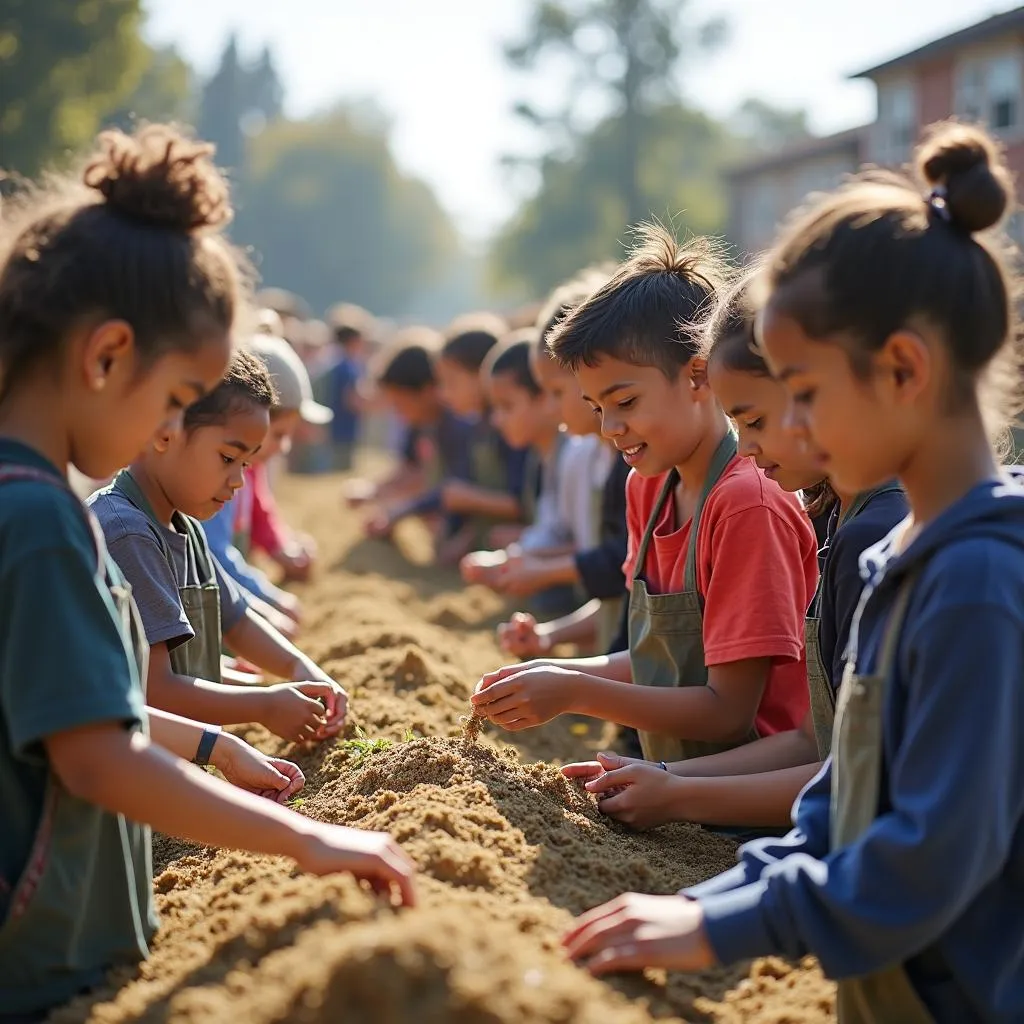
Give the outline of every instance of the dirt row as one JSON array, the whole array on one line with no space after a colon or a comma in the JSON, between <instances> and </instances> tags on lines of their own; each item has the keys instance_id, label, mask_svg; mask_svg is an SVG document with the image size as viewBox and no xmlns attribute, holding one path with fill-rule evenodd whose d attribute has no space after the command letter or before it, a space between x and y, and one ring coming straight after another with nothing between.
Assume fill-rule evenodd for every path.
<instances>
[{"instance_id":1,"label":"dirt row","mask_svg":"<svg viewBox=\"0 0 1024 1024\"><path fill-rule=\"evenodd\" d=\"M301 590L307 613L302 645L347 685L353 709L343 742L299 757L309 781L295 809L318 820L391 831L422 871L420 907L397 913L350 879L299 877L287 861L232 852L218 853L161 837L155 838L156 884L162 927L148 963L112 977L108 988L55 1014L55 1022L206 1024L335 1024L546 1024L639 1024L659 1020L809 1024L833 1019L833 990L812 962L794 966L772 959L693 977L657 972L596 982L564 959L557 941L573 915L629 889L666 894L710 876L735 861L732 842L691 825L676 825L640 835L607 821L581 789L565 781L554 766L611 744L614 730L588 720L559 721L517 737L514 745L486 730L476 741L462 731L469 692L480 674L500 663L492 629L504 608L484 589L462 589L453 575L428 567L426 538L413 523L401 531L398 548L361 539L356 518L340 509L337 479L285 480L282 494L292 518L319 539L323 567L316 581ZM269 752L287 751L260 729L245 735Z\"/></svg>"}]
</instances>

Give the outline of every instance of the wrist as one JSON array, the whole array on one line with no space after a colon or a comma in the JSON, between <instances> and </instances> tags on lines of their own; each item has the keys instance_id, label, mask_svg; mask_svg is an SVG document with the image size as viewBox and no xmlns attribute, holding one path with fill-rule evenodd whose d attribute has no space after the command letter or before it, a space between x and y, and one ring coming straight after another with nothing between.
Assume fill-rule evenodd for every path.
<instances>
[{"instance_id":1,"label":"wrist","mask_svg":"<svg viewBox=\"0 0 1024 1024\"><path fill-rule=\"evenodd\" d=\"M201 736L198 742L197 749L192 761L196 766L204 767L209 764L214 764L214 752L223 735L221 727L217 726L204 725Z\"/></svg>"},{"instance_id":2,"label":"wrist","mask_svg":"<svg viewBox=\"0 0 1024 1024\"><path fill-rule=\"evenodd\" d=\"M244 741L230 733L219 732L210 754L208 763L223 774L225 768L230 766L235 752Z\"/></svg>"}]
</instances>

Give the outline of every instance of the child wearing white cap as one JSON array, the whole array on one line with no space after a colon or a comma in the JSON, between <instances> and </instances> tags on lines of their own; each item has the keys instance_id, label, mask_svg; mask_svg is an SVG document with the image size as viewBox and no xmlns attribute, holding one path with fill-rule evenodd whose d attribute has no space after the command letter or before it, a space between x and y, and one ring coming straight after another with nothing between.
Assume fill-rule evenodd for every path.
<instances>
[{"instance_id":1,"label":"child wearing white cap","mask_svg":"<svg viewBox=\"0 0 1024 1024\"><path fill-rule=\"evenodd\" d=\"M267 468L269 462L279 455L287 455L295 432L302 422L321 425L331 422L333 411L313 400L311 384L305 367L295 350L283 338L258 334L247 345L265 364L273 380L278 398L270 413L270 429L254 464L246 471L248 485L215 516L204 524L211 549L230 575L252 596L297 623L301 608L294 595L275 586L246 560L250 550L261 550L283 569L285 580L304 580L308 577L315 555L315 547L310 539L294 532L281 519L271 490Z\"/></svg>"}]
</instances>

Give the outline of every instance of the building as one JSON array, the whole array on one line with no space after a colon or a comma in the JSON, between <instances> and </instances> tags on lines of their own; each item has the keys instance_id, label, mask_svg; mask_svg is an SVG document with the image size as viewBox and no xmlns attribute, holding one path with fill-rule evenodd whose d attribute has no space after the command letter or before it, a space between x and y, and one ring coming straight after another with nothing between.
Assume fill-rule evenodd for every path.
<instances>
[{"instance_id":1,"label":"building","mask_svg":"<svg viewBox=\"0 0 1024 1024\"><path fill-rule=\"evenodd\" d=\"M864 160L864 149L867 143L867 128L857 128L826 137L813 137L734 167L726 173L729 196L729 215L728 236L743 255L757 253L770 245L779 224L809 193L831 189L846 175L856 170Z\"/></svg>"},{"instance_id":2,"label":"building","mask_svg":"<svg viewBox=\"0 0 1024 1024\"><path fill-rule=\"evenodd\" d=\"M868 126L825 138L813 139L732 169L727 175L730 193L730 238L743 253L758 252L770 242L777 224L812 190L831 187L863 163L897 167L907 162L925 126L951 117L984 124L1003 140L1011 168L1024 180L1024 7L1016 7L851 76L872 81L877 89L876 119ZM1024 223L1018 215L1010 225L1018 242L1024 242Z\"/></svg>"}]
</instances>

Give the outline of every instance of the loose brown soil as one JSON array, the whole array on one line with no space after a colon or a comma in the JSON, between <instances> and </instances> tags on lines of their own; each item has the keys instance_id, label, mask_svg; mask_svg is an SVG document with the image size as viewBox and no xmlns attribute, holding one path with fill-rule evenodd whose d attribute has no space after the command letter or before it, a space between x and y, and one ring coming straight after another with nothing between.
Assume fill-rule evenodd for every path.
<instances>
[{"instance_id":1,"label":"loose brown soil","mask_svg":"<svg viewBox=\"0 0 1024 1024\"><path fill-rule=\"evenodd\" d=\"M469 715L467 697L479 675L501 663L492 628L504 608L489 591L462 588L454 576L428 566L425 536L413 523L401 530L396 547L360 539L356 517L340 508L338 480L283 482L284 499L295 522L319 538L323 571L302 593L307 613L302 646L345 683L353 700L345 741L312 753L291 751L257 728L245 734L266 751L286 752L301 762L309 780L296 809L319 820L390 831L421 868L420 907L397 913L351 879L300 877L286 860L207 850L158 836L154 842L161 929L148 963L112 977L109 987L54 1014L57 1024L236 1024L642 1024L656 1020L813 1024L834 1019L834 990L811 961L795 966L772 959L693 977L656 972L596 982L564 959L557 941L573 915L627 890L666 894L710 876L734 862L734 844L694 826L678 825L639 835L603 819L586 793L560 776L553 764L591 754L613 742L614 730L585 719L562 721L508 739Z\"/></svg>"}]
</instances>

